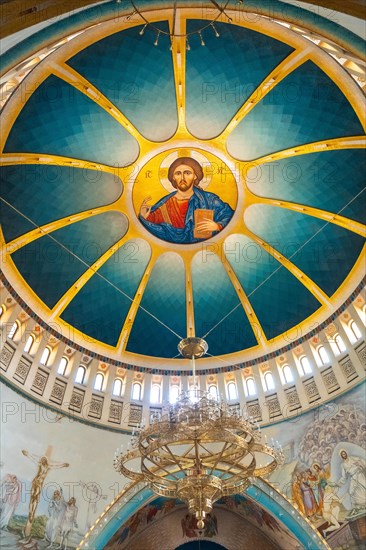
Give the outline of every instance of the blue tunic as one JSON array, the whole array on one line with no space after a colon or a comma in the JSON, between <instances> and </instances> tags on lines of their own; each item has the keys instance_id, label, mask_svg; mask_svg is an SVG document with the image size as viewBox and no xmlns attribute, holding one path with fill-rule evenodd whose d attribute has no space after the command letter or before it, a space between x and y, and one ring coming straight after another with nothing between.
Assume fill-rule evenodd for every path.
<instances>
[{"instance_id":1,"label":"blue tunic","mask_svg":"<svg viewBox=\"0 0 366 550\"><path fill-rule=\"evenodd\" d=\"M181 244L187 244L201 241L205 239L194 238L194 213L196 209L209 209L214 211L214 221L225 227L232 217L234 212L230 205L222 201L216 194L204 191L196 187L193 188L194 193L190 199L186 215L184 228L176 228L166 222L158 224L148 221L140 215L139 218L142 224L154 235L166 241ZM159 200L151 209L151 213L155 211L177 193L175 191ZM216 230L213 235L218 234Z\"/></svg>"}]
</instances>

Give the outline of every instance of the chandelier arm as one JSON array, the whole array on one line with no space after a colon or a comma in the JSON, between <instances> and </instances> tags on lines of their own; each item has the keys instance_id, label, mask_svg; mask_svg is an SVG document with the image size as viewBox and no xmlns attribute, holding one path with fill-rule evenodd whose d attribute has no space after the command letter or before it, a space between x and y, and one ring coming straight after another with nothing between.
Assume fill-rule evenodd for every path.
<instances>
[{"instance_id":1,"label":"chandelier arm","mask_svg":"<svg viewBox=\"0 0 366 550\"><path fill-rule=\"evenodd\" d=\"M225 442L224 446L219 455L213 466L211 467L210 474L212 474L212 473L217 466L217 465L222 457L225 450L228 445L228 442Z\"/></svg>"},{"instance_id":2,"label":"chandelier arm","mask_svg":"<svg viewBox=\"0 0 366 550\"><path fill-rule=\"evenodd\" d=\"M170 472L163 467L157 464L153 461L152 461L157 467L157 471L153 473L146 465L142 463L141 465L141 469L143 477L148 477L150 482L154 482L155 479L155 482L157 477L160 480L164 481L164 484L176 483L178 481L178 477L172 472ZM167 479L167 476L172 476L176 479L174 480L176 481ZM166 473L166 477L158 474L162 471Z\"/></svg>"},{"instance_id":3,"label":"chandelier arm","mask_svg":"<svg viewBox=\"0 0 366 550\"><path fill-rule=\"evenodd\" d=\"M231 472L232 468L237 467L243 470L247 471L252 469L253 472L255 469L255 460L254 455L251 462L249 466L246 466L248 467L238 465L241 459L242 461L243 455L239 456L237 460L231 465L229 469L225 471L219 476L217 476L221 479L223 478L223 474L224 475Z\"/></svg>"},{"instance_id":4,"label":"chandelier arm","mask_svg":"<svg viewBox=\"0 0 366 550\"><path fill-rule=\"evenodd\" d=\"M166 469L162 464L155 461L153 455L148 456L150 457L143 457L141 463L141 468L142 472L151 472L151 470L145 465L144 460L147 459L154 464L161 470L165 472L166 472L167 475L172 475L178 481L178 477L173 473Z\"/></svg>"},{"instance_id":5,"label":"chandelier arm","mask_svg":"<svg viewBox=\"0 0 366 550\"><path fill-rule=\"evenodd\" d=\"M185 472L179 463L176 457L172 452L169 447L169 446L166 445L164 448L166 449L171 456L173 460L177 465L178 467L182 472L185 476Z\"/></svg>"}]
</instances>

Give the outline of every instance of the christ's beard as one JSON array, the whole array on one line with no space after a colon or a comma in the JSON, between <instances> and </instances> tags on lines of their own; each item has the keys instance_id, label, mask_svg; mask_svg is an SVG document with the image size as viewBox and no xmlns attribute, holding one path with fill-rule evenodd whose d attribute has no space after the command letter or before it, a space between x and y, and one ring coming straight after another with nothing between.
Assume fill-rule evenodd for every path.
<instances>
[{"instance_id":1,"label":"christ's beard","mask_svg":"<svg viewBox=\"0 0 366 550\"><path fill-rule=\"evenodd\" d=\"M183 181L181 181L181 182L177 184L177 188L181 191L186 191L193 187L193 182L191 183L187 183Z\"/></svg>"}]
</instances>

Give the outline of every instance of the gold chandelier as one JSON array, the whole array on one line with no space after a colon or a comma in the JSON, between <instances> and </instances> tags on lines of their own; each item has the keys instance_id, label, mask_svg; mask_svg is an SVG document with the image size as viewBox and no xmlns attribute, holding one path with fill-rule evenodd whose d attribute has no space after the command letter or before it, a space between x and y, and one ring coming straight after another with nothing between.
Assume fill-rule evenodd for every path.
<instances>
[{"instance_id":1,"label":"gold chandelier","mask_svg":"<svg viewBox=\"0 0 366 550\"><path fill-rule=\"evenodd\" d=\"M133 480L146 483L155 494L168 498L179 499L187 504L190 513L195 515L198 528L203 529L206 514L211 513L214 502L225 496L241 493L250 485L254 478L267 476L283 461L282 450L261 442L260 430L250 418L238 415L231 410L226 403L215 398L207 392L198 390L195 384L195 359L205 354L208 348L207 343L202 339L190 337L181 341L178 348L182 355L192 360L194 384L193 389L180 395L176 403L170 405L160 419L151 423L148 427L139 429L132 439L132 448L123 454L122 449L116 452L114 462L116 471Z\"/></svg>"}]
</instances>

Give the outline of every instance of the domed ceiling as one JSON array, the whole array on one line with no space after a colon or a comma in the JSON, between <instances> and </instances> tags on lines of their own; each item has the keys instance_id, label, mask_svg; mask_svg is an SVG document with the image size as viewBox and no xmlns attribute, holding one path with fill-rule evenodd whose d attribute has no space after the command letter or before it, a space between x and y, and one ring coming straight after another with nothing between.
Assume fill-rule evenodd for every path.
<instances>
[{"instance_id":1,"label":"domed ceiling","mask_svg":"<svg viewBox=\"0 0 366 550\"><path fill-rule=\"evenodd\" d=\"M32 71L4 108L2 155L2 236L6 248L5 275L22 299L59 334L95 352L131 364L181 365L177 350L178 341L189 334L205 337L211 354L233 363L262 354L306 333L330 316L361 280L366 215L363 192L365 167L362 93L349 75L329 56L302 37L267 19L232 21L213 8L205 14L193 7L189 9L152 11L115 21L96 25L58 49ZM183 225L172 220L164 197L176 194L169 168L181 156L176 166L201 166L201 180L183 214Z\"/></svg>"}]
</instances>

